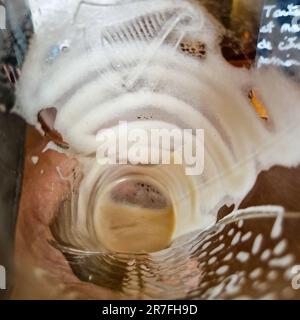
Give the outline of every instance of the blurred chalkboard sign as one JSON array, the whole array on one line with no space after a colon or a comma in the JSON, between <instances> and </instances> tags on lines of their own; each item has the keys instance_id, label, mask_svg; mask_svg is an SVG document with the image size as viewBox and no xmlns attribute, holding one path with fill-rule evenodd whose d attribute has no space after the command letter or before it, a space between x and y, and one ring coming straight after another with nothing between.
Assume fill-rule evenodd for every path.
<instances>
[{"instance_id":1,"label":"blurred chalkboard sign","mask_svg":"<svg viewBox=\"0 0 300 320\"><path fill-rule=\"evenodd\" d=\"M257 65L259 68L266 65L275 65L280 67L287 71L291 76L300 82L300 0L266 0L263 7L259 38L257 48Z\"/></svg>"}]
</instances>

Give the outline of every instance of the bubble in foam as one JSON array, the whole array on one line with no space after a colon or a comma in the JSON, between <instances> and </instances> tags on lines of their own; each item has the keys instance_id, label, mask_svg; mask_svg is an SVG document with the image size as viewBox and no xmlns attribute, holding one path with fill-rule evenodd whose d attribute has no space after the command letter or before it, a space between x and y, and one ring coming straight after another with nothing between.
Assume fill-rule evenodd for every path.
<instances>
[{"instance_id":1,"label":"bubble in foam","mask_svg":"<svg viewBox=\"0 0 300 320\"><path fill-rule=\"evenodd\" d=\"M233 228L229 230L228 235L228 236L232 236L234 234L235 230L235 228L234 230Z\"/></svg>"},{"instance_id":2,"label":"bubble in foam","mask_svg":"<svg viewBox=\"0 0 300 320\"><path fill-rule=\"evenodd\" d=\"M249 275L250 279L254 280L255 279L259 278L262 274L263 276L263 269L261 268L257 268L253 270Z\"/></svg>"},{"instance_id":3,"label":"bubble in foam","mask_svg":"<svg viewBox=\"0 0 300 320\"><path fill-rule=\"evenodd\" d=\"M265 252L264 250L260 257L262 261L266 261L269 260L270 256L271 258L271 251L270 249L266 249Z\"/></svg>"},{"instance_id":4,"label":"bubble in foam","mask_svg":"<svg viewBox=\"0 0 300 320\"><path fill-rule=\"evenodd\" d=\"M246 233L246 234L242 236L241 240L242 242L246 242L251 239L252 236L252 232L250 231Z\"/></svg>"},{"instance_id":5,"label":"bubble in foam","mask_svg":"<svg viewBox=\"0 0 300 320\"><path fill-rule=\"evenodd\" d=\"M208 241L202 245L202 249L205 250L213 243L210 241Z\"/></svg>"},{"instance_id":6,"label":"bubble in foam","mask_svg":"<svg viewBox=\"0 0 300 320\"><path fill-rule=\"evenodd\" d=\"M258 234L253 243L252 250L252 254L254 255L258 254L261 247L263 239L263 235L262 234Z\"/></svg>"},{"instance_id":7,"label":"bubble in foam","mask_svg":"<svg viewBox=\"0 0 300 320\"><path fill-rule=\"evenodd\" d=\"M241 276L237 275L232 275L224 279L224 281L228 282L225 288L225 290L226 294L231 295L235 295L239 293L241 289L240 284L241 280L243 280L243 278Z\"/></svg>"},{"instance_id":8,"label":"bubble in foam","mask_svg":"<svg viewBox=\"0 0 300 320\"><path fill-rule=\"evenodd\" d=\"M245 221L241 220L237 222L239 223L237 224L239 229L243 227L244 223L244 222Z\"/></svg>"},{"instance_id":9,"label":"bubble in foam","mask_svg":"<svg viewBox=\"0 0 300 320\"><path fill-rule=\"evenodd\" d=\"M280 258L275 258L270 260L269 263L270 267L277 267L284 268L288 267L292 264L294 260L294 256L291 254L289 254Z\"/></svg>"},{"instance_id":10,"label":"bubble in foam","mask_svg":"<svg viewBox=\"0 0 300 320\"><path fill-rule=\"evenodd\" d=\"M280 213L279 211L277 217L275 220L271 233L271 238L274 239L275 239L281 236L282 232L283 224L284 212L283 209Z\"/></svg>"},{"instance_id":11,"label":"bubble in foam","mask_svg":"<svg viewBox=\"0 0 300 320\"><path fill-rule=\"evenodd\" d=\"M223 259L223 261L230 261L233 257L234 256L233 252L229 252Z\"/></svg>"},{"instance_id":12,"label":"bubble in foam","mask_svg":"<svg viewBox=\"0 0 300 320\"><path fill-rule=\"evenodd\" d=\"M229 266L227 265L223 265L225 266L221 266L218 270L217 268L216 273L218 275L223 275L227 273L229 269Z\"/></svg>"},{"instance_id":13,"label":"bubble in foam","mask_svg":"<svg viewBox=\"0 0 300 320\"><path fill-rule=\"evenodd\" d=\"M210 255L213 255L221 251L225 248L225 244L223 243L220 244L220 245L213 249L210 253Z\"/></svg>"},{"instance_id":14,"label":"bubble in foam","mask_svg":"<svg viewBox=\"0 0 300 320\"><path fill-rule=\"evenodd\" d=\"M247 262L250 258L250 254L247 252L240 252L236 255L236 259L243 263Z\"/></svg>"},{"instance_id":15,"label":"bubble in foam","mask_svg":"<svg viewBox=\"0 0 300 320\"><path fill-rule=\"evenodd\" d=\"M199 259L201 259L208 255L207 251L202 251L204 252L201 252L200 256L199 254Z\"/></svg>"},{"instance_id":16,"label":"bubble in foam","mask_svg":"<svg viewBox=\"0 0 300 320\"><path fill-rule=\"evenodd\" d=\"M209 265L213 265L217 260L217 258L215 257L213 257L209 259L208 262Z\"/></svg>"},{"instance_id":17,"label":"bubble in foam","mask_svg":"<svg viewBox=\"0 0 300 320\"><path fill-rule=\"evenodd\" d=\"M278 244L277 244L273 250L273 254L277 256L282 255L284 253L288 246L288 243L286 239L281 240Z\"/></svg>"},{"instance_id":18,"label":"bubble in foam","mask_svg":"<svg viewBox=\"0 0 300 320\"><path fill-rule=\"evenodd\" d=\"M233 246L239 243L239 242L241 238L242 233L240 231L238 232L237 232L231 242L232 247Z\"/></svg>"}]
</instances>

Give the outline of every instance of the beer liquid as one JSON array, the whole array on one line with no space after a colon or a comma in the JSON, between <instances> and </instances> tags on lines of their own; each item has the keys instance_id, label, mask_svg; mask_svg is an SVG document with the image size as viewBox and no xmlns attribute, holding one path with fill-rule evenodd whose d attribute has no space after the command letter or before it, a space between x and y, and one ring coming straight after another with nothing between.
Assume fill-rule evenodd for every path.
<instances>
[{"instance_id":1,"label":"beer liquid","mask_svg":"<svg viewBox=\"0 0 300 320\"><path fill-rule=\"evenodd\" d=\"M120 252L152 252L159 251L168 247L171 242L172 238L174 222L174 215L171 207L163 209L148 209L130 205L124 205L121 207L113 203L104 203L100 209L99 227L98 230L102 244L109 250Z\"/></svg>"}]
</instances>

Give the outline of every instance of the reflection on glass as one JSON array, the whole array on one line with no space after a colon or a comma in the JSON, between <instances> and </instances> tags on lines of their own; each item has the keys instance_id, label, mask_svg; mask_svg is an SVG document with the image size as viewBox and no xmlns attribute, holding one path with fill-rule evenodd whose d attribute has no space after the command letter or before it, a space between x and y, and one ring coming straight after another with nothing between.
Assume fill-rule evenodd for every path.
<instances>
[{"instance_id":1,"label":"reflection on glass","mask_svg":"<svg viewBox=\"0 0 300 320\"><path fill-rule=\"evenodd\" d=\"M246 298L296 299L300 296L294 288L293 267L299 264L297 226L299 219L295 176L299 170L282 168L296 167L300 157L296 148L299 116L295 103L300 97L293 83L276 71L246 70L254 65L261 1L202 1L191 6L188 1L150 1L132 1L112 6L82 4L66 12L57 7L43 6L42 1L31 2L36 31L17 85L17 110L35 129L28 127L25 170L16 237L16 264L23 267L17 269L15 289L11 298L97 299L101 298L216 299ZM175 147L171 145L171 164L99 165L98 133L110 127L117 133L121 125L118 121L127 121L130 129L205 129L205 169L201 176L185 175L186 164L175 164ZM248 208L254 205L279 205L284 207L258 207L227 214L240 207ZM279 194L273 192L286 185ZM36 129L45 134L42 139ZM275 165L280 165L277 177ZM30 283L31 293L26 289Z\"/></svg>"}]
</instances>

